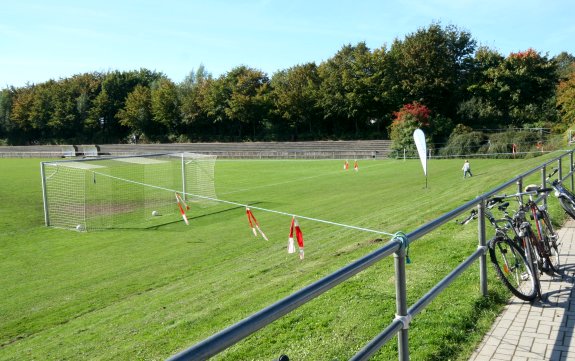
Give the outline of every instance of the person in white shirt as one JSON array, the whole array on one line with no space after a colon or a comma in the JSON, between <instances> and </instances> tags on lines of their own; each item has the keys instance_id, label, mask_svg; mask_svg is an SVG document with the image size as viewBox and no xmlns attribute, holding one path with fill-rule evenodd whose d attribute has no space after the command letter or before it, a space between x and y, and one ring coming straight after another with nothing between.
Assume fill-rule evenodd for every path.
<instances>
[{"instance_id":1,"label":"person in white shirt","mask_svg":"<svg viewBox=\"0 0 575 361\"><path fill-rule=\"evenodd\" d=\"M463 176L465 179L468 173L471 178L472 176L472 174L470 169L470 165L468 160L466 160L462 168L463 172Z\"/></svg>"}]
</instances>

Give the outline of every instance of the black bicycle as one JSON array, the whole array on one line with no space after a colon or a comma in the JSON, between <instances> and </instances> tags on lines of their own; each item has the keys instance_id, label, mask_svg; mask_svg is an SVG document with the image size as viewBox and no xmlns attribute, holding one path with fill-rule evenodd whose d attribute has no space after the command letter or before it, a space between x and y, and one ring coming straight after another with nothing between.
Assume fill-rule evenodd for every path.
<instances>
[{"instance_id":1,"label":"black bicycle","mask_svg":"<svg viewBox=\"0 0 575 361\"><path fill-rule=\"evenodd\" d=\"M525 244L517 231L526 226L529 227L529 223L525 221L525 213L522 211L516 212L512 218L507 211L510 202L503 202L503 197L496 197L487 201L486 208L484 214L485 217L495 229L495 236L488 243L488 248L491 262L498 277L502 282L514 295L523 300L530 301L541 295L538 272L534 270L533 264L526 255L532 256L530 253L526 253L521 245ZM472 210L470 215L458 224L468 224L472 219L476 219L478 214L476 210ZM496 218L491 211L496 205L498 210L504 213L502 218ZM508 234L512 233L512 239ZM529 232L524 232L524 234L529 234Z\"/></svg>"},{"instance_id":2,"label":"black bicycle","mask_svg":"<svg viewBox=\"0 0 575 361\"><path fill-rule=\"evenodd\" d=\"M540 270L551 275L554 273L560 274L560 259L558 247L558 235L553 226L545 204L538 205L533 197L541 193L545 197L553 190L549 188L543 188L536 185L528 185L523 194L528 195L529 199L523 207L526 211L530 212L531 218L535 224L535 229L538 240L535 244L539 255L538 265Z\"/></svg>"}]
</instances>

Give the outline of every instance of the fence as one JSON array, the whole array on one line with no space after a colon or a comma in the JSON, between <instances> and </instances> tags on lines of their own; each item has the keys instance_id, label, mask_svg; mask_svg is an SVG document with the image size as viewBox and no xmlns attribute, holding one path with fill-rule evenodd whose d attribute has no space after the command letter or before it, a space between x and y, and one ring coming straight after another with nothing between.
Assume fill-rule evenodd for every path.
<instances>
[{"instance_id":1,"label":"fence","mask_svg":"<svg viewBox=\"0 0 575 361\"><path fill-rule=\"evenodd\" d=\"M570 178L571 190L574 186L573 167L573 149L516 177L407 234L399 234L379 249L269 306L191 347L169 358L170 361L203 360L215 355L302 305L336 286L379 261L394 254L396 301L396 317L386 328L359 351L351 360L366 360L394 336L398 336L398 358L402 361L409 360L408 331L411 320L419 313L463 272L479 259L480 265L480 289L483 296L487 295L486 233L484 217L485 201L491 196L515 184L520 192L523 187L524 179L537 173L541 172L541 183L545 185L547 167L556 163L559 169L558 176L562 182ZM478 208L478 247L466 260L461 263L408 309L406 293L405 255L407 246L435 229L474 207ZM565 158L569 160L568 167L569 173L563 178L563 170Z\"/></svg>"}]
</instances>

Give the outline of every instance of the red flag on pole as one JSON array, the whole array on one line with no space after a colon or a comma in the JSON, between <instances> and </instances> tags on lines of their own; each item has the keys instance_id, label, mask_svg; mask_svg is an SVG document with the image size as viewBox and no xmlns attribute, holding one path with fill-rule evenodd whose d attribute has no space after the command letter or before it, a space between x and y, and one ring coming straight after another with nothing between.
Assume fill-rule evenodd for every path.
<instances>
[{"instance_id":1,"label":"red flag on pole","mask_svg":"<svg viewBox=\"0 0 575 361\"><path fill-rule=\"evenodd\" d=\"M299 225L298 221L294 217L294 225L296 237L299 248L299 256L302 261L304 258L304 243L303 234Z\"/></svg>"},{"instance_id":2,"label":"red flag on pole","mask_svg":"<svg viewBox=\"0 0 575 361\"><path fill-rule=\"evenodd\" d=\"M293 235L294 231L294 227L295 217L292 217L288 241L288 253L290 254L295 253L294 239Z\"/></svg>"},{"instance_id":3,"label":"red flag on pole","mask_svg":"<svg viewBox=\"0 0 575 361\"><path fill-rule=\"evenodd\" d=\"M257 236L258 231L267 242L268 239L264 233L261 229L258 222L257 221L251 210L247 207L246 208L246 212L250 226L255 236Z\"/></svg>"},{"instance_id":4,"label":"red flag on pole","mask_svg":"<svg viewBox=\"0 0 575 361\"><path fill-rule=\"evenodd\" d=\"M187 226L188 224L189 226L189 222L188 220L182 204L183 203L187 210L189 208L184 202L178 193L176 191L175 195L179 209L183 219Z\"/></svg>"},{"instance_id":5,"label":"red flag on pole","mask_svg":"<svg viewBox=\"0 0 575 361\"><path fill-rule=\"evenodd\" d=\"M299 248L299 256L302 261L304 258L304 243L303 234L296 218L292 216L292 220L290 228L290 232L288 242L288 253L295 253L294 238L294 230L295 232L295 237L297 241Z\"/></svg>"}]
</instances>

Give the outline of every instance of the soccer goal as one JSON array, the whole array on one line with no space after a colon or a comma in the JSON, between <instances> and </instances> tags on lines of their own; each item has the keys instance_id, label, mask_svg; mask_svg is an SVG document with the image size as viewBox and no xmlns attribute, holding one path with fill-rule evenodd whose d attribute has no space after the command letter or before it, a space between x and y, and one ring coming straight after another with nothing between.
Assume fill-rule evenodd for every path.
<instances>
[{"instance_id":1,"label":"soccer goal","mask_svg":"<svg viewBox=\"0 0 575 361\"><path fill-rule=\"evenodd\" d=\"M176 191L191 207L203 207L213 204L217 200L214 182L214 171L216 156L190 153L173 153L167 154L42 162L41 167L45 222L47 226L85 231L112 228L138 228L154 226L177 221L180 216L177 204Z\"/></svg>"}]
</instances>

